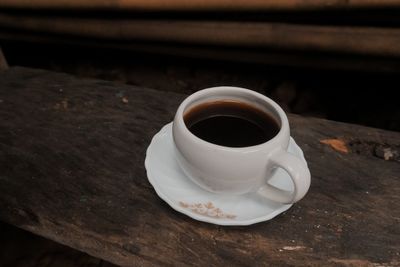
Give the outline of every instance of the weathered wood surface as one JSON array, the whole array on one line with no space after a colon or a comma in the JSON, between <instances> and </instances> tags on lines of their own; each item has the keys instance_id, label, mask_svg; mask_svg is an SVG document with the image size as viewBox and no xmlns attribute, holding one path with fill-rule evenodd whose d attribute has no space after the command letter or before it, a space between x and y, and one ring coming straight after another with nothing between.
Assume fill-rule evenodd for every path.
<instances>
[{"instance_id":1,"label":"weathered wood surface","mask_svg":"<svg viewBox=\"0 0 400 267\"><path fill-rule=\"evenodd\" d=\"M400 266L400 163L396 160L383 160L379 151L382 145L388 146L395 155L400 147L400 133L323 120L290 116L292 134L304 151L312 174L312 186L307 196L285 213L270 221L247 227L222 227L198 222L176 212L157 197L147 180L144 165L145 151L153 135L166 123L172 120L174 112L184 96L176 94L94 80L80 80L69 75L16 67L0 72L0 219L24 229L117 264L129 266L293 266ZM339 152L319 141L328 138L342 138L350 150L348 154Z\"/></svg>"}]
</instances>

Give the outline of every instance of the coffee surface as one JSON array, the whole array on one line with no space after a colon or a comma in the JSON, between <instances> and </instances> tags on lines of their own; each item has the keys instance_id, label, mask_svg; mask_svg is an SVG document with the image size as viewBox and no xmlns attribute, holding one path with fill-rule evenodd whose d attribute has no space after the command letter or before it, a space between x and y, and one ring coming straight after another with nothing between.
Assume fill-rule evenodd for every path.
<instances>
[{"instance_id":1,"label":"coffee surface","mask_svg":"<svg viewBox=\"0 0 400 267\"><path fill-rule=\"evenodd\" d=\"M220 100L216 101L203 103L193 107L184 114L184 120L187 127L194 135L208 142L222 146L233 147L246 147L261 144L273 138L279 132L280 127L277 121L268 114L260 109L248 103L230 100Z\"/></svg>"}]
</instances>

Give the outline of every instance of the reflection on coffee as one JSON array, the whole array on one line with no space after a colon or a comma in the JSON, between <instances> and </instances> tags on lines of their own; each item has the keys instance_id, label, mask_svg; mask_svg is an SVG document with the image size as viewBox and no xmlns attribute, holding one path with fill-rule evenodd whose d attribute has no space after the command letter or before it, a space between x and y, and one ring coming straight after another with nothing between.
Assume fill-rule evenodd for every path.
<instances>
[{"instance_id":1,"label":"reflection on coffee","mask_svg":"<svg viewBox=\"0 0 400 267\"><path fill-rule=\"evenodd\" d=\"M270 115L258 108L247 103L233 100L217 100L219 101L208 102L200 104L189 109L184 115L184 120L187 127L194 135L208 142L222 146L233 147L246 147L261 144L271 139L278 134L280 127L278 122Z\"/></svg>"}]
</instances>

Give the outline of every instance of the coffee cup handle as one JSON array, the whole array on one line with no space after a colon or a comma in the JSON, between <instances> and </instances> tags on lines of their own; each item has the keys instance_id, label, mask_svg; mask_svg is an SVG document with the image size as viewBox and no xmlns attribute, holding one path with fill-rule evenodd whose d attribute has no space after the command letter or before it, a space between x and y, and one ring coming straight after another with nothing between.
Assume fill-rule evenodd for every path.
<instances>
[{"instance_id":1,"label":"coffee cup handle","mask_svg":"<svg viewBox=\"0 0 400 267\"><path fill-rule=\"evenodd\" d=\"M280 189L268 183L268 182L263 186L259 189L258 193L262 196L271 200L282 203L287 204L295 203L304 197L308 190L310 186L311 178L310 172L308 168L306 163L299 158L292 154L282 149L281 149L276 152L272 154L270 160L271 168L275 167L279 167L284 169L290 176L292 180L294 187L294 191L288 191Z\"/></svg>"}]
</instances>

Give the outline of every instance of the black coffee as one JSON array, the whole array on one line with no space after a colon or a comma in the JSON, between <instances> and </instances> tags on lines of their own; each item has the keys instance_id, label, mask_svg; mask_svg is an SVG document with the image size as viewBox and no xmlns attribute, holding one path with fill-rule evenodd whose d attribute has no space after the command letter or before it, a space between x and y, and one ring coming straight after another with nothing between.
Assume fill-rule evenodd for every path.
<instances>
[{"instance_id":1,"label":"black coffee","mask_svg":"<svg viewBox=\"0 0 400 267\"><path fill-rule=\"evenodd\" d=\"M184 114L184 120L187 127L194 135L206 141L219 145L230 147L243 147L257 145L265 142L273 138L279 132L280 127L277 121L268 114L254 106L243 102L228 100L221 100L219 101L209 102L197 105L189 110Z\"/></svg>"}]
</instances>

